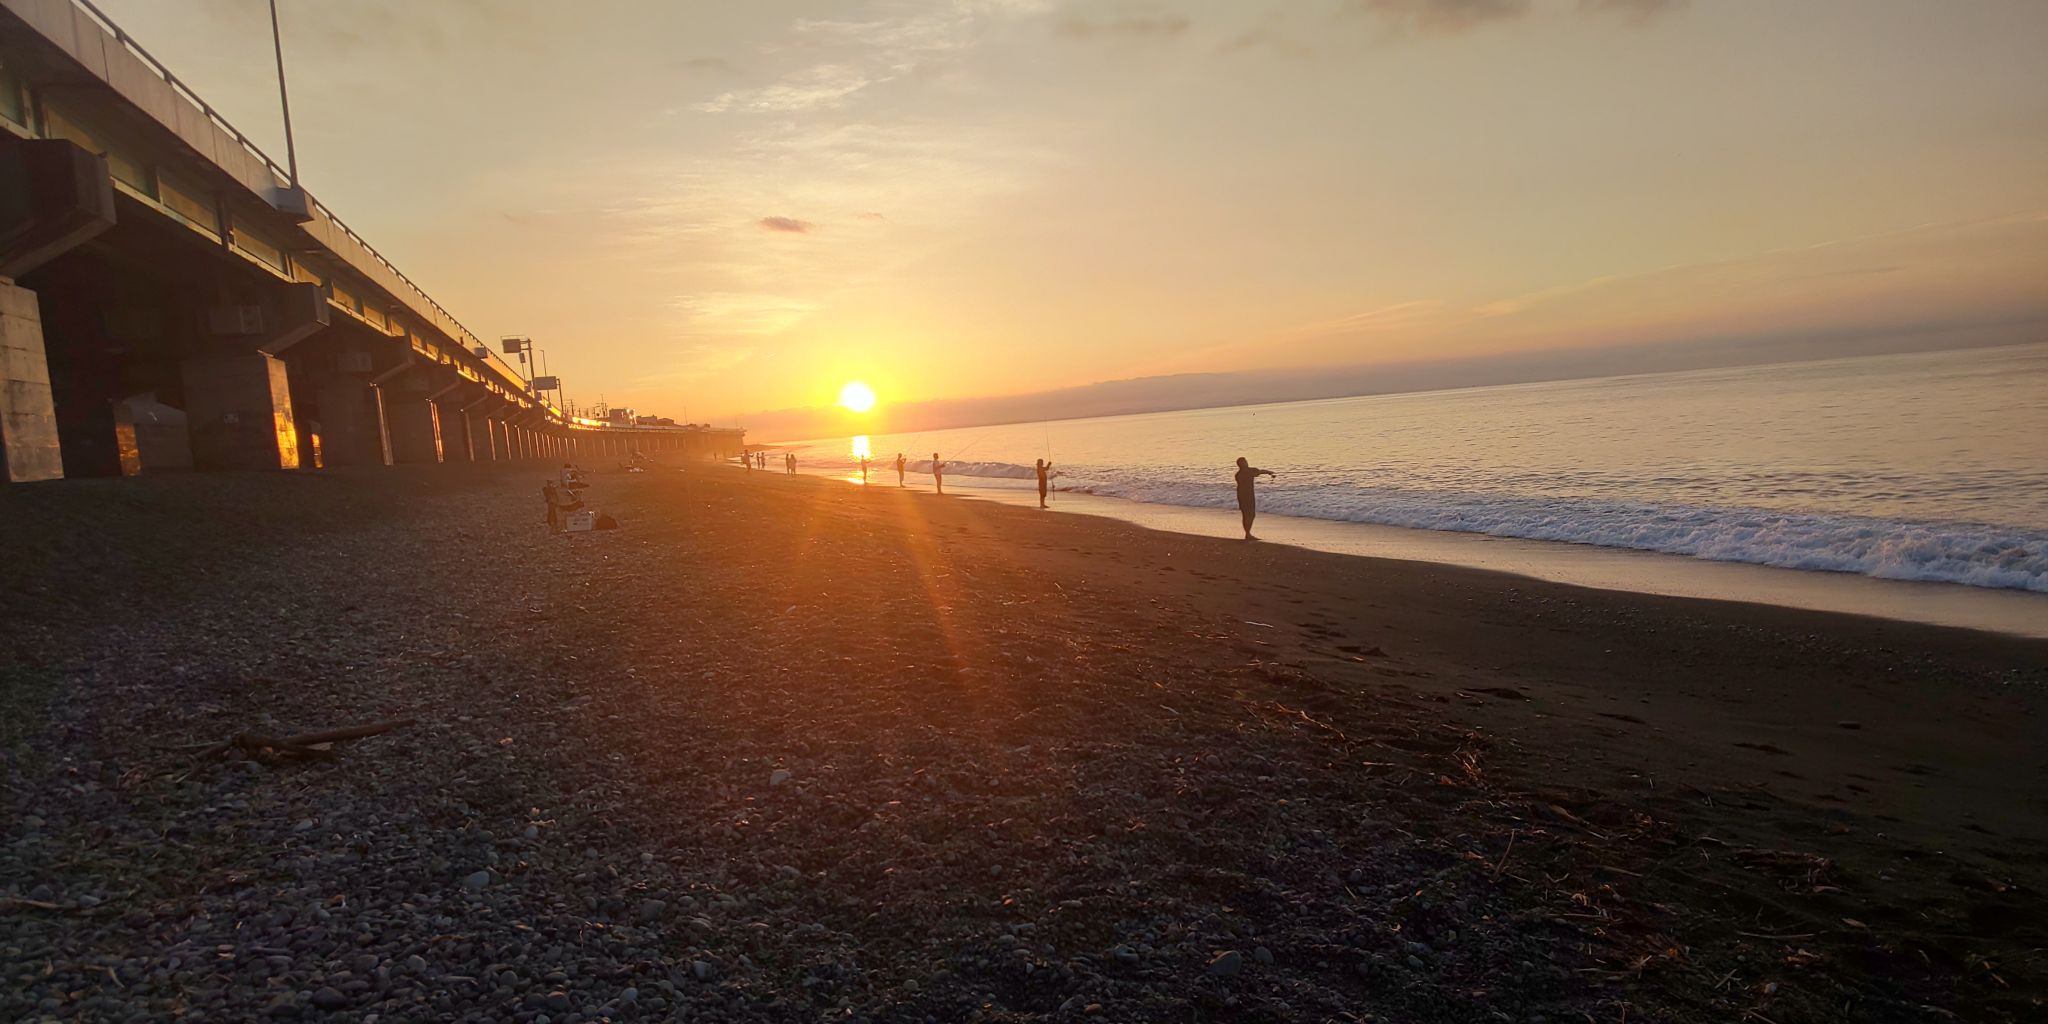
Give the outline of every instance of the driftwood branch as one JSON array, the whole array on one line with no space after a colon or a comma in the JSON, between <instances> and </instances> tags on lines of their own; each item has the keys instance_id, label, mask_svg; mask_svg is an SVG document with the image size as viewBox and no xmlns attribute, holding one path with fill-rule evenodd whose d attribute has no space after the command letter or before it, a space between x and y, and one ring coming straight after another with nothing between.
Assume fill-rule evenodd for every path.
<instances>
[{"instance_id":1,"label":"driftwood branch","mask_svg":"<svg viewBox=\"0 0 2048 1024\"><path fill-rule=\"evenodd\" d=\"M214 758L233 751L256 760L273 763L288 760L304 760L331 757L331 744L374 736L416 724L415 719L401 719L279 737L250 733L239 733L227 741L198 747L197 759L204 760Z\"/></svg>"}]
</instances>

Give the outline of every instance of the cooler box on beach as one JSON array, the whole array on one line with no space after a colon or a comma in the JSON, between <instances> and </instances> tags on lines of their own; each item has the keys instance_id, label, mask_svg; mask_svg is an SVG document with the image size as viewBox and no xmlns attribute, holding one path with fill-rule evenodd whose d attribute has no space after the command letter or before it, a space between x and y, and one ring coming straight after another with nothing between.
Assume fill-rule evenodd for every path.
<instances>
[{"instance_id":1,"label":"cooler box on beach","mask_svg":"<svg viewBox=\"0 0 2048 1024\"><path fill-rule=\"evenodd\" d=\"M565 518L565 532L587 532L595 529L595 511L588 509L569 513Z\"/></svg>"}]
</instances>

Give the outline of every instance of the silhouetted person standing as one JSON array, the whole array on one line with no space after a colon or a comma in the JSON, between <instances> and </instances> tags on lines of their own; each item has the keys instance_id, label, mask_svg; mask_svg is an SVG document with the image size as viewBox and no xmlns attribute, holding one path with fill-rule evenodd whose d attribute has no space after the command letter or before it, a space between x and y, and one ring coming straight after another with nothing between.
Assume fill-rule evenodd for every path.
<instances>
[{"instance_id":1,"label":"silhouetted person standing","mask_svg":"<svg viewBox=\"0 0 2048 1024\"><path fill-rule=\"evenodd\" d=\"M861 477L861 481L864 486L868 484L869 460L868 456L864 455L859 458Z\"/></svg>"},{"instance_id":2,"label":"silhouetted person standing","mask_svg":"<svg viewBox=\"0 0 2048 1024\"><path fill-rule=\"evenodd\" d=\"M1047 507L1046 501L1049 484L1049 475L1052 465L1048 460L1036 460L1035 467L1040 505L1042 509Z\"/></svg>"},{"instance_id":3,"label":"silhouetted person standing","mask_svg":"<svg viewBox=\"0 0 2048 1024\"><path fill-rule=\"evenodd\" d=\"M1254 540L1251 530L1257 512L1254 482L1259 475L1273 476L1272 471L1250 467L1246 459L1240 456L1236 461L1237 467L1235 474L1238 501L1246 540Z\"/></svg>"},{"instance_id":4,"label":"silhouetted person standing","mask_svg":"<svg viewBox=\"0 0 2048 1024\"><path fill-rule=\"evenodd\" d=\"M943 494L943 471L946 464L940 461L937 453L932 453L931 472L934 478L936 493Z\"/></svg>"},{"instance_id":5,"label":"silhouetted person standing","mask_svg":"<svg viewBox=\"0 0 2048 1024\"><path fill-rule=\"evenodd\" d=\"M906 461L904 455L899 452L895 459L895 469L899 478L899 487L905 486L905 477Z\"/></svg>"}]
</instances>

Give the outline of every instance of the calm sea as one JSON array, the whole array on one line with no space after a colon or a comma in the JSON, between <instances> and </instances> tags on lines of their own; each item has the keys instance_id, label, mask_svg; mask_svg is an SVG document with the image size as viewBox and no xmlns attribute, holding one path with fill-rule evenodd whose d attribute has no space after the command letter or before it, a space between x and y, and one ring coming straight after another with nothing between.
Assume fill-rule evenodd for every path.
<instances>
[{"instance_id":1,"label":"calm sea","mask_svg":"<svg viewBox=\"0 0 2048 1024\"><path fill-rule=\"evenodd\" d=\"M872 449L877 483L899 450L921 475L933 450L949 461L948 478L984 486L1031 487L1032 460L1051 457L1060 488L1160 505L1227 508L1234 504L1231 471L1238 455L1278 475L1260 486L1262 513L1664 552L1720 561L2048 592L2048 343L2024 346L1518 385L812 441L793 445L806 472L850 473L858 445Z\"/></svg>"}]
</instances>

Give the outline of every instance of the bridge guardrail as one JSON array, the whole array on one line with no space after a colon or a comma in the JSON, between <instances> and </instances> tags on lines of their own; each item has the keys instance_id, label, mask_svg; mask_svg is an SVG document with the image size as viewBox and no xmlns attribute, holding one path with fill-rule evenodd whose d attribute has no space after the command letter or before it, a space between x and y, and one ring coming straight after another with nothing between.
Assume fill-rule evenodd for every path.
<instances>
[{"instance_id":1,"label":"bridge guardrail","mask_svg":"<svg viewBox=\"0 0 2048 1024\"><path fill-rule=\"evenodd\" d=\"M274 160L251 139L208 103L89 0L69 0L74 9L82 11L149 70L170 86L174 93L194 107L213 124L226 133L249 154L262 162L279 188L294 187L289 171ZM311 207L399 281L421 301L458 329L463 336L455 339L474 357L477 349L485 346L483 341L336 215L324 204L307 192L306 197ZM510 380L524 383L517 373L492 353L484 361ZM538 404L559 416L561 412L536 398Z\"/></svg>"}]
</instances>

